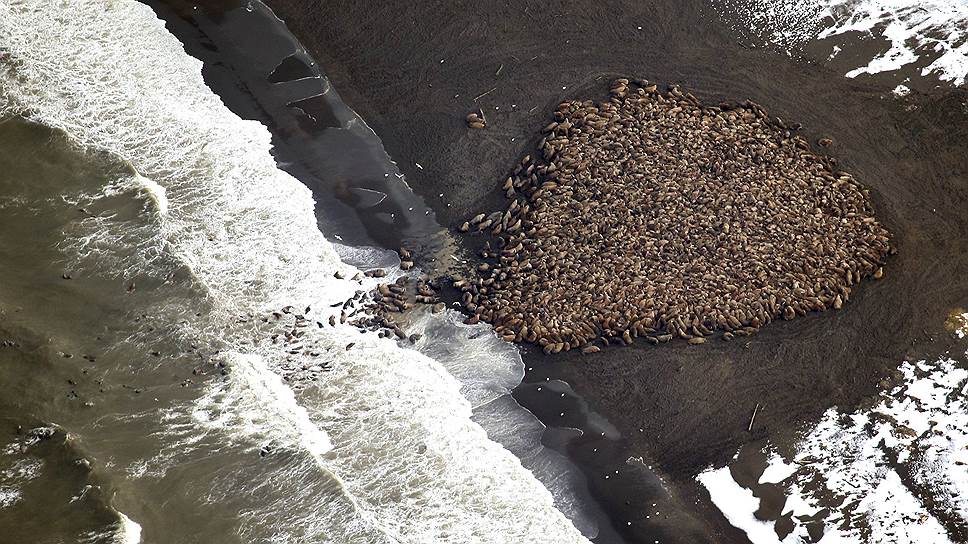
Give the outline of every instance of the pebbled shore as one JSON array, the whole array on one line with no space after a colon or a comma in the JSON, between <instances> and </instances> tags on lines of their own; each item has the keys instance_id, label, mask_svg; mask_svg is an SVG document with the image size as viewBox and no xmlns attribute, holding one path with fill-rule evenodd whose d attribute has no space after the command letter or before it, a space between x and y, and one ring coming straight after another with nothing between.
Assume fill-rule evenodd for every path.
<instances>
[{"instance_id":1,"label":"pebbled shore","mask_svg":"<svg viewBox=\"0 0 968 544\"><path fill-rule=\"evenodd\" d=\"M871 190L872 203L899 250L883 280L861 288L843 311L814 314L789 322L776 322L752 338L694 349L677 342L655 347L640 343L591 355L524 353L531 368L519 395L530 395L544 375L562 377L629 441L629 456L650 458L707 524L705 533L712 542L742 542L744 537L724 520L692 478L705 467L727 463L741 444L768 437L776 445L788 442L802 423L818 420L830 406L852 407L878 392L878 381L891 373L903 359L943 350L943 324L951 307L968 304L968 239L956 233L968 232L968 178L966 92L943 90L896 99L892 87L843 79L838 72L764 50L741 47L706 2L547 2L540 4L410 5L402 16L399 6L276 0L268 3L315 56L345 101L377 132L413 188L433 206L439 220L455 228L482 209L497 209L507 201L499 183L510 163L523 157L541 138L534 130L547 124L546 114L564 100L598 95L606 82L621 74L687 87L703 102L751 98L775 116L801 121L806 140L832 139L831 153ZM594 491L630 520L646 518L636 489L623 488L615 480L590 482ZM467 113L483 109L488 123L482 130L467 127ZM577 457L593 457L592 448L578 445L571 452Z\"/></svg>"}]
</instances>

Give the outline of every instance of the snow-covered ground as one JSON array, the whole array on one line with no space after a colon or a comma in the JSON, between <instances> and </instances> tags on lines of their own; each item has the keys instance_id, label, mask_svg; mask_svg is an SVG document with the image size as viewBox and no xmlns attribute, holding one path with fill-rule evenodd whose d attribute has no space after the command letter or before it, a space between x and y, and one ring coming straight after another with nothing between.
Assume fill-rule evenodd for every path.
<instances>
[{"instance_id":1,"label":"snow-covered ground","mask_svg":"<svg viewBox=\"0 0 968 544\"><path fill-rule=\"evenodd\" d=\"M926 544L959 541L950 531L962 534L968 525L968 372L965 363L950 359L935 361L904 362L899 368L902 384L884 392L874 409L843 414L833 407L796 446L796 455L786 459L767 448L768 463L757 484L745 487L737 483L729 467L707 470L696 478L710 493L711 499L733 525L745 532L754 544L813 542L822 530L822 543L856 543L879 542ZM761 520L753 515L761 504L762 487L776 485L786 497L779 520Z\"/></svg>"},{"instance_id":2,"label":"snow-covered ground","mask_svg":"<svg viewBox=\"0 0 968 544\"><path fill-rule=\"evenodd\" d=\"M837 42L852 36L863 40L877 40L887 44L868 60L845 73L847 77L896 71L908 66L919 67L920 76L933 76L956 85L964 84L968 75L968 0L712 0L735 30L754 35L793 55L812 40L831 38ZM830 60L842 52L842 45L832 45Z\"/></svg>"}]
</instances>

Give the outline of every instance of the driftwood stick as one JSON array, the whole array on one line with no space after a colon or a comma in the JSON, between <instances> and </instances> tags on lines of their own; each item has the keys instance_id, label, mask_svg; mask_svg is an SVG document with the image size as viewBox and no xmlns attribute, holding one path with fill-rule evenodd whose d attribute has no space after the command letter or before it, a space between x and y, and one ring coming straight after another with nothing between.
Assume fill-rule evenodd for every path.
<instances>
[{"instance_id":1,"label":"driftwood stick","mask_svg":"<svg viewBox=\"0 0 968 544\"><path fill-rule=\"evenodd\" d=\"M497 87L495 87L479 95L472 100L476 102L476 101L497 89Z\"/></svg>"}]
</instances>

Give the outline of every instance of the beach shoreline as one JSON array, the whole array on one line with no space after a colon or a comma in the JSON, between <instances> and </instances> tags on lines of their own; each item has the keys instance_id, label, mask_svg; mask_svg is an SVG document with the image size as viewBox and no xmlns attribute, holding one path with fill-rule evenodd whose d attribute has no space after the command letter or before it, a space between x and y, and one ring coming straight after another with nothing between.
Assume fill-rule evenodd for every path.
<instances>
[{"instance_id":1,"label":"beach shoreline","mask_svg":"<svg viewBox=\"0 0 968 544\"><path fill-rule=\"evenodd\" d=\"M268 3L316 57L347 103L373 127L413 188L427 200L443 223L455 227L478 212L498 209L504 201L500 183L517 160L532 150L553 109L564 99L603 99L613 76L640 77L661 84L679 84L705 102L751 99L787 122L802 122L807 139L833 138L829 154L871 191L876 213L895 236L900 253L887 262L884 281L862 285L842 311L771 324L745 342L652 346L641 343L588 356L569 353L549 357L524 347L526 365L563 378L631 442L630 450L647 455L687 490L694 474L709 465L724 465L742 444L769 436L773 442L792 444L797 428L820 417L829 406L854 407L878 392L878 384L905 358L930 357L952 345L942 326L949 310L968 298L966 243L945 233L964 231L966 194L963 119L964 90L941 89L897 99L883 76L853 81L819 64L791 59L772 51L739 46L705 3L546 3L541 9L488 2L473 9L414 5L403 18L394 8L277 0ZM489 120L485 130L468 130L463 117L480 106ZM522 388L533 387L541 377L528 374Z\"/></svg>"},{"instance_id":2,"label":"beach shoreline","mask_svg":"<svg viewBox=\"0 0 968 544\"><path fill-rule=\"evenodd\" d=\"M803 123L807 139L833 138L830 154L871 191L876 214L894 235L901 254L888 260L883 281L863 283L842 310L769 325L752 337L728 344L716 340L701 346L636 344L589 355L574 353L545 356L532 347L521 346L528 371L513 396L550 427L544 444L564 452L585 469L593 495L603 504L625 540L745 542L744 534L728 524L693 477L705 467L727 464L740 446L766 439L780 447L792 445L799 429L835 405L847 410L871 399L903 358L936 356L951 345L942 327L949 308L968 302L966 243L944 235L966 229L959 211L968 200L964 175L968 161L957 153L967 139L957 105L964 102L964 91L939 91L896 98L882 78L850 81L822 66L739 45L701 1L645 6L623 1L598 8L598 4L550 3L541 10L488 3L474 10L415 5L403 20L394 8L279 0L268 4L307 48L342 99L374 130L410 186L444 226L455 227L475 214L504 207L501 182L518 159L532 151L558 102L567 99L604 99L613 77L641 77L661 85L678 84L707 103L751 99L789 123ZM548 381L567 382L589 409L614 428L614 440L565 434L576 400L546 399ZM681 511L650 513L647 503L660 489L671 490ZM481 107L489 120L485 130L468 130L464 116ZM473 254L481 238L463 238L468 254ZM618 22L609 14L620 11L628 15ZM624 471L621 477L608 477L612 469Z\"/></svg>"}]
</instances>

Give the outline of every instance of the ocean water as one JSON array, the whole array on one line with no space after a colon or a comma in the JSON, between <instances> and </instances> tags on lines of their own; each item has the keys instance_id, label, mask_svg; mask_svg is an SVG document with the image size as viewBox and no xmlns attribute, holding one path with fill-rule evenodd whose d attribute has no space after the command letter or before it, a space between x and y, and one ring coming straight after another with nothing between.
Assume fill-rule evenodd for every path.
<instances>
[{"instance_id":1,"label":"ocean water","mask_svg":"<svg viewBox=\"0 0 968 544\"><path fill-rule=\"evenodd\" d=\"M497 379L480 381L479 374L458 372L468 361L425 345L409 350L346 326L324 327L336 304L376 284L374 279L350 280L357 271L319 231L311 191L275 165L266 128L232 114L203 83L200 63L189 56L148 7L131 1L25 2L0 2L0 135L3 148L0 199L4 266L0 304L4 395L1 417L10 422L0 487L0 516L38 541L62 539L97 542L307 542L582 542L586 539L555 505L555 498L513 454L490 438L473 417L473 409L501 399L520 376L519 359L493 358ZM28 524L31 504L57 499L67 504L61 524ZM32 484L72 470L75 489ZM70 453L50 453L58 443Z\"/></svg>"},{"instance_id":2,"label":"ocean water","mask_svg":"<svg viewBox=\"0 0 968 544\"><path fill-rule=\"evenodd\" d=\"M810 46L822 51L828 62L837 60L836 67L845 69L844 76L852 78L867 74L893 74L898 84L906 87L919 78L930 77L954 85L964 85L968 75L968 0L713 0L713 4L733 28L741 33L774 46L792 55L799 55Z\"/></svg>"}]
</instances>

